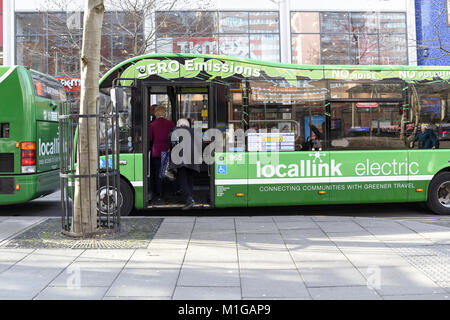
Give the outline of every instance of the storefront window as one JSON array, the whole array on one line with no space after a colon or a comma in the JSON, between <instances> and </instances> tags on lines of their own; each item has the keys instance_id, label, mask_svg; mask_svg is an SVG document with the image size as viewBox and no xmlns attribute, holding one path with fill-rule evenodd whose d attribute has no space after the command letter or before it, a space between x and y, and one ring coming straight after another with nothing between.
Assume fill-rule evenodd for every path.
<instances>
[{"instance_id":1,"label":"storefront window","mask_svg":"<svg viewBox=\"0 0 450 320\"><path fill-rule=\"evenodd\" d=\"M298 34L292 36L292 55L293 63L300 64L320 64L320 34Z\"/></svg>"},{"instance_id":2,"label":"storefront window","mask_svg":"<svg viewBox=\"0 0 450 320\"><path fill-rule=\"evenodd\" d=\"M349 36L346 34L321 34L321 48L322 64L350 64L349 45Z\"/></svg>"},{"instance_id":3,"label":"storefront window","mask_svg":"<svg viewBox=\"0 0 450 320\"><path fill-rule=\"evenodd\" d=\"M407 49L406 37L404 34L400 35L392 35L386 34L380 37L380 53L381 51L380 60L381 64L398 65L403 65L407 64L407 58L404 53Z\"/></svg>"},{"instance_id":4,"label":"storefront window","mask_svg":"<svg viewBox=\"0 0 450 320\"><path fill-rule=\"evenodd\" d=\"M321 20L320 18L321 24L321 33L348 33L350 29L349 26L349 14L341 12L337 13L323 12L320 14Z\"/></svg>"},{"instance_id":5,"label":"storefront window","mask_svg":"<svg viewBox=\"0 0 450 320\"><path fill-rule=\"evenodd\" d=\"M248 33L249 22L248 21L248 12L219 12L219 33Z\"/></svg>"},{"instance_id":6,"label":"storefront window","mask_svg":"<svg viewBox=\"0 0 450 320\"><path fill-rule=\"evenodd\" d=\"M273 61L278 61L280 49L279 45L280 45L279 35L268 35L261 34L257 35L250 35L250 58L255 59Z\"/></svg>"},{"instance_id":7,"label":"storefront window","mask_svg":"<svg viewBox=\"0 0 450 320\"><path fill-rule=\"evenodd\" d=\"M279 28L278 13L274 12L249 12L249 21L250 33L279 33Z\"/></svg>"},{"instance_id":8,"label":"storefront window","mask_svg":"<svg viewBox=\"0 0 450 320\"><path fill-rule=\"evenodd\" d=\"M320 33L320 29L319 14L318 12L293 12L291 19L291 29L293 33Z\"/></svg>"},{"instance_id":9,"label":"storefront window","mask_svg":"<svg viewBox=\"0 0 450 320\"><path fill-rule=\"evenodd\" d=\"M249 58L249 40L248 36L220 36L219 41L219 54L237 57Z\"/></svg>"},{"instance_id":10,"label":"storefront window","mask_svg":"<svg viewBox=\"0 0 450 320\"><path fill-rule=\"evenodd\" d=\"M33 69L43 72L47 72L47 58L45 54L46 50L45 41L45 37L40 35L32 35L28 36L16 36L16 48L17 64L28 66Z\"/></svg>"},{"instance_id":11,"label":"storefront window","mask_svg":"<svg viewBox=\"0 0 450 320\"><path fill-rule=\"evenodd\" d=\"M246 58L251 58L272 61L280 61L279 12L266 11L262 12L254 11L249 12L245 11L201 12L182 11L176 12L167 12L161 11L156 13L157 33L155 51L161 53L171 52L180 53L211 54L218 54Z\"/></svg>"},{"instance_id":12,"label":"storefront window","mask_svg":"<svg viewBox=\"0 0 450 320\"><path fill-rule=\"evenodd\" d=\"M81 46L83 12L66 12L18 13L16 15L16 64L29 66L34 69L58 77L79 77L80 73L79 63ZM114 65L140 52L143 40L143 25L131 14L120 12L106 12L103 20L101 58L101 72L106 72Z\"/></svg>"},{"instance_id":13,"label":"storefront window","mask_svg":"<svg viewBox=\"0 0 450 320\"><path fill-rule=\"evenodd\" d=\"M406 17L404 13L351 12L291 12L291 26L292 62L300 64L359 64L363 65L384 64L408 64L406 40Z\"/></svg>"}]
</instances>

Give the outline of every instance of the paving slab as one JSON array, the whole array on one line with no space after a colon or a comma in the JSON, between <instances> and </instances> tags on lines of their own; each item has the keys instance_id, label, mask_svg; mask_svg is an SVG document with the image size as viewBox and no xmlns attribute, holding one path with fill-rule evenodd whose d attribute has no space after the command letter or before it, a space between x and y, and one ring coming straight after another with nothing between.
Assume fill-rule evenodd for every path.
<instances>
[{"instance_id":1,"label":"paving slab","mask_svg":"<svg viewBox=\"0 0 450 320\"><path fill-rule=\"evenodd\" d=\"M422 244L433 244L431 241L423 237L419 234L403 226L393 226L389 227L369 227L365 229L370 232L377 238L382 241L386 243L393 242L398 242Z\"/></svg>"},{"instance_id":2,"label":"paving slab","mask_svg":"<svg viewBox=\"0 0 450 320\"><path fill-rule=\"evenodd\" d=\"M156 234L149 244L147 248L150 249L160 249L181 250L185 250L187 247L190 240L191 233L185 234L171 234L161 233L157 232Z\"/></svg>"},{"instance_id":3,"label":"paving slab","mask_svg":"<svg viewBox=\"0 0 450 320\"><path fill-rule=\"evenodd\" d=\"M326 233L329 233L333 232L335 233L342 232L346 233L351 232L364 232L365 230L359 225L352 220L348 220L350 221L329 221L325 222L319 221L316 222L319 227Z\"/></svg>"},{"instance_id":4,"label":"paving slab","mask_svg":"<svg viewBox=\"0 0 450 320\"><path fill-rule=\"evenodd\" d=\"M51 266L44 267L40 265L36 267L30 266L19 266L17 264L0 274L0 299L7 297L21 299L32 299L40 292L47 287L50 282L64 270L64 267L49 267Z\"/></svg>"},{"instance_id":5,"label":"paving slab","mask_svg":"<svg viewBox=\"0 0 450 320\"><path fill-rule=\"evenodd\" d=\"M306 287L302 278L296 269L279 269L241 269L242 296L249 298L251 297L256 299L265 298L298 298L309 299L310 295Z\"/></svg>"},{"instance_id":6,"label":"paving slab","mask_svg":"<svg viewBox=\"0 0 450 320\"><path fill-rule=\"evenodd\" d=\"M216 244L226 244L235 245L236 241L236 235L235 230L222 229L214 230L210 230L212 229L206 230L194 229L189 242L193 243Z\"/></svg>"},{"instance_id":7,"label":"paving slab","mask_svg":"<svg viewBox=\"0 0 450 320\"><path fill-rule=\"evenodd\" d=\"M450 300L450 294L424 294L420 295L407 295L387 296L383 296L384 301L385 300Z\"/></svg>"},{"instance_id":8,"label":"paving slab","mask_svg":"<svg viewBox=\"0 0 450 320\"><path fill-rule=\"evenodd\" d=\"M267 233L263 234L255 233L237 233L237 242L239 250L285 250L286 248L284 241L279 233Z\"/></svg>"},{"instance_id":9,"label":"paving slab","mask_svg":"<svg viewBox=\"0 0 450 320\"><path fill-rule=\"evenodd\" d=\"M274 222L272 221L254 221L256 222L250 221L251 222L245 221L236 221L236 232L239 233L279 233L278 229Z\"/></svg>"},{"instance_id":10,"label":"paving slab","mask_svg":"<svg viewBox=\"0 0 450 320\"><path fill-rule=\"evenodd\" d=\"M278 224L279 223L292 222L296 223L297 222L305 222L305 223L313 221L311 217L307 216L293 215L295 216L273 216L273 220Z\"/></svg>"},{"instance_id":11,"label":"paving slab","mask_svg":"<svg viewBox=\"0 0 450 320\"><path fill-rule=\"evenodd\" d=\"M209 263L191 262L183 264L177 284L179 286L193 286L216 287L230 287L235 286L240 287L239 268L237 263Z\"/></svg>"},{"instance_id":12,"label":"paving slab","mask_svg":"<svg viewBox=\"0 0 450 320\"><path fill-rule=\"evenodd\" d=\"M179 273L179 269L151 269L147 268L143 269L128 268L123 270L106 293L106 296L119 297L130 297L134 296L145 297L157 297L172 296L175 288Z\"/></svg>"},{"instance_id":13,"label":"paving slab","mask_svg":"<svg viewBox=\"0 0 450 320\"><path fill-rule=\"evenodd\" d=\"M165 269L163 268L174 269L180 269L185 256L185 250L152 249L137 249L134 253L127 263L126 262L125 268L133 268L137 269L150 268Z\"/></svg>"},{"instance_id":14,"label":"paving slab","mask_svg":"<svg viewBox=\"0 0 450 320\"><path fill-rule=\"evenodd\" d=\"M172 300L241 300L241 291L240 287L183 287L177 286Z\"/></svg>"},{"instance_id":15,"label":"paving slab","mask_svg":"<svg viewBox=\"0 0 450 320\"><path fill-rule=\"evenodd\" d=\"M345 287L331 287L313 288L309 288L309 292L314 300L380 300L382 299L375 290L371 289L366 286L355 286L349 287L343 286Z\"/></svg>"},{"instance_id":16,"label":"paving slab","mask_svg":"<svg viewBox=\"0 0 450 320\"><path fill-rule=\"evenodd\" d=\"M278 228L283 230L288 229L314 229L318 228L318 227L317 223L316 223L311 220L298 221L292 220L294 221L276 221L276 225Z\"/></svg>"},{"instance_id":17,"label":"paving slab","mask_svg":"<svg viewBox=\"0 0 450 320\"><path fill-rule=\"evenodd\" d=\"M222 243L220 244L207 244L191 243L188 248L186 252L185 258L185 262L237 262L237 249L235 244Z\"/></svg>"},{"instance_id":18,"label":"paving slab","mask_svg":"<svg viewBox=\"0 0 450 320\"><path fill-rule=\"evenodd\" d=\"M348 261L327 261L326 263L320 262L296 262L299 271L306 284L307 287L325 287L348 286L365 286L367 282L360 272Z\"/></svg>"},{"instance_id":19,"label":"paving slab","mask_svg":"<svg viewBox=\"0 0 450 320\"><path fill-rule=\"evenodd\" d=\"M239 250L239 262L241 270L246 269L296 269L296 266L292 259L291 254L286 250L282 251L266 250Z\"/></svg>"},{"instance_id":20,"label":"paving slab","mask_svg":"<svg viewBox=\"0 0 450 320\"><path fill-rule=\"evenodd\" d=\"M94 261L128 261L135 251L137 249L90 249L84 251L78 258L78 259Z\"/></svg>"},{"instance_id":21,"label":"paving slab","mask_svg":"<svg viewBox=\"0 0 450 320\"><path fill-rule=\"evenodd\" d=\"M145 297L139 296L104 296L102 300L131 300L172 300L172 298L171 296L165 297L166 296L161 297L157 297L143 296Z\"/></svg>"},{"instance_id":22,"label":"paving slab","mask_svg":"<svg viewBox=\"0 0 450 320\"><path fill-rule=\"evenodd\" d=\"M0 222L0 244L8 239L21 232L33 226L46 220L48 218L36 217L10 217L1 221Z\"/></svg>"},{"instance_id":23,"label":"paving slab","mask_svg":"<svg viewBox=\"0 0 450 320\"><path fill-rule=\"evenodd\" d=\"M206 218L197 218L195 222L194 231L194 232L199 231L206 231L231 230L235 230L235 222L233 218L222 218L215 220L210 219Z\"/></svg>"},{"instance_id":24,"label":"paving slab","mask_svg":"<svg viewBox=\"0 0 450 320\"><path fill-rule=\"evenodd\" d=\"M377 266L377 267L386 266L410 266L409 261L392 251L390 252L386 250L382 251L378 250L371 251L370 248L340 248L346 257L354 266L364 268L372 267Z\"/></svg>"},{"instance_id":25,"label":"paving slab","mask_svg":"<svg viewBox=\"0 0 450 320\"><path fill-rule=\"evenodd\" d=\"M322 246L318 245L316 246L310 246L305 248L299 249L290 249L289 251L294 261L303 262L322 261L320 262L335 261L348 261L347 257L335 246Z\"/></svg>"},{"instance_id":26,"label":"paving slab","mask_svg":"<svg viewBox=\"0 0 450 320\"><path fill-rule=\"evenodd\" d=\"M109 287L92 287L72 288L72 289L65 287L48 287L39 293L35 300L101 300L105 294Z\"/></svg>"},{"instance_id":27,"label":"paving slab","mask_svg":"<svg viewBox=\"0 0 450 320\"><path fill-rule=\"evenodd\" d=\"M407 295L411 295L416 294L420 295L425 294L437 294L446 293L444 289L441 288L428 277L412 266L396 266L394 267L360 268L359 270L364 274L368 281L377 291L380 295L384 296Z\"/></svg>"},{"instance_id":28,"label":"paving slab","mask_svg":"<svg viewBox=\"0 0 450 320\"><path fill-rule=\"evenodd\" d=\"M73 263L56 277L48 286L55 287L109 287L113 282L122 270L125 264L125 261L98 261L80 260Z\"/></svg>"},{"instance_id":29,"label":"paving slab","mask_svg":"<svg viewBox=\"0 0 450 320\"><path fill-rule=\"evenodd\" d=\"M0 273L6 270L15 264L23 259L35 250L33 249L0 249Z\"/></svg>"}]
</instances>

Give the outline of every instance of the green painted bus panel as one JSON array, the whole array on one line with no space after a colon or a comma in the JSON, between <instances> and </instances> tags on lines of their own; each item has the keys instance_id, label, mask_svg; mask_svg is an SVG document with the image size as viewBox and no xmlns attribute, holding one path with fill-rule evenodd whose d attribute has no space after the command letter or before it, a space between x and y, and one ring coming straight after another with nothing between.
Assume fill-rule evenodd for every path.
<instances>
[{"instance_id":1,"label":"green painted bus panel","mask_svg":"<svg viewBox=\"0 0 450 320\"><path fill-rule=\"evenodd\" d=\"M59 153L58 116L57 101L36 96L30 70L21 66L0 66L0 123L9 123L9 137L0 138L0 153L12 153L14 157L14 172L0 173L2 177L13 177L16 185L20 184L20 189L11 195L0 195L0 204L21 203L53 192L59 189ZM36 142L36 169L37 173L24 175L21 174L21 153L20 146L21 142ZM57 80L45 75L35 72L55 82L57 86L61 84Z\"/></svg>"},{"instance_id":2,"label":"green painted bus panel","mask_svg":"<svg viewBox=\"0 0 450 320\"><path fill-rule=\"evenodd\" d=\"M439 149L425 150L415 149L413 150L409 150L409 156L410 162L414 162L419 164L418 169L418 175L428 176L429 180L419 181L417 180L414 175L410 176L410 182L414 183L416 189L419 188L423 189L423 192L417 192L412 187L409 191L409 201L425 201L427 197L428 191L429 183L435 174L442 170L450 168L450 149Z\"/></svg>"},{"instance_id":3,"label":"green painted bus panel","mask_svg":"<svg viewBox=\"0 0 450 320\"><path fill-rule=\"evenodd\" d=\"M135 191L135 202L136 208L140 209L144 208L143 193L143 158L144 158L142 154L134 154L135 160L135 177L134 181L130 181L133 185L134 183Z\"/></svg>"},{"instance_id":4,"label":"green painted bus panel","mask_svg":"<svg viewBox=\"0 0 450 320\"><path fill-rule=\"evenodd\" d=\"M10 67L0 67L0 123L9 123L10 127L9 134L9 138L0 138L0 153L14 153L14 174L21 174L21 157L20 148L16 148L16 142L34 142L36 139L35 114L32 112L34 104L34 91L29 71L25 68L20 66Z\"/></svg>"},{"instance_id":5,"label":"green painted bus panel","mask_svg":"<svg viewBox=\"0 0 450 320\"><path fill-rule=\"evenodd\" d=\"M6 175L1 177L3 178L13 177L15 185L20 185L20 190L16 190L13 195L5 194L0 194L0 204L13 204L26 202L42 196L50 194L58 190L60 182L59 175L59 171L52 171L43 173L28 175Z\"/></svg>"},{"instance_id":6,"label":"green painted bus panel","mask_svg":"<svg viewBox=\"0 0 450 320\"><path fill-rule=\"evenodd\" d=\"M46 171L55 170L59 169L60 159L59 128L59 124L56 122L40 121L36 121L36 132L37 137L36 148L36 163L38 172Z\"/></svg>"},{"instance_id":7,"label":"green painted bus panel","mask_svg":"<svg viewBox=\"0 0 450 320\"><path fill-rule=\"evenodd\" d=\"M428 185L436 173L449 166L450 150L406 150L336 151L314 151L255 153L220 153L216 155L215 175L216 179L215 193L216 197L216 206L246 206L317 204L327 204L426 201ZM247 197L238 199L235 193L244 193ZM247 173L242 171L247 167ZM245 160L240 162L235 160Z\"/></svg>"},{"instance_id":8,"label":"green painted bus panel","mask_svg":"<svg viewBox=\"0 0 450 320\"><path fill-rule=\"evenodd\" d=\"M133 154L121 154L119 155L120 167L120 174L131 182L135 180L135 155Z\"/></svg>"},{"instance_id":9,"label":"green painted bus panel","mask_svg":"<svg viewBox=\"0 0 450 320\"><path fill-rule=\"evenodd\" d=\"M142 209L144 208L143 191L143 187L134 187L135 193L135 207L138 209Z\"/></svg>"},{"instance_id":10,"label":"green painted bus panel","mask_svg":"<svg viewBox=\"0 0 450 320\"><path fill-rule=\"evenodd\" d=\"M335 175L329 163L329 153L320 151L316 152L312 151L307 151L303 152L262 152L258 153L252 152L248 154L249 163L248 165L249 197L248 206L279 205L320 204L329 203L331 192L324 187L330 184L330 176Z\"/></svg>"},{"instance_id":11,"label":"green painted bus panel","mask_svg":"<svg viewBox=\"0 0 450 320\"><path fill-rule=\"evenodd\" d=\"M248 202L247 170L248 154L243 152L239 153L215 153L215 207L246 207Z\"/></svg>"},{"instance_id":12,"label":"green painted bus panel","mask_svg":"<svg viewBox=\"0 0 450 320\"><path fill-rule=\"evenodd\" d=\"M411 185L409 182L409 176L411 172L415 172L416 166L410 163L408 157L408 149L403 150L384 150L358 151L330 151L330 159L334 160L337 165L340 164L340 169L342 176L336 177L337 183L332 184L333 191L332 192L331 203L364 203L387 202L404 202L408 200L408 195Z\"/></svg>"}]
</instances>

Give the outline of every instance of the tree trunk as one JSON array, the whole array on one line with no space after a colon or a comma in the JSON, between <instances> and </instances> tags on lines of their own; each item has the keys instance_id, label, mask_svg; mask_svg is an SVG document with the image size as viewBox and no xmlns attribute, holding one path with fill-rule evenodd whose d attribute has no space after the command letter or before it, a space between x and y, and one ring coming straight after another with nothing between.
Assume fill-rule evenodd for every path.
<instances>
[{"instance_id":1,"label":"tree trunk","mask_svg":"<svg viewBox=\"0 0 450 320\"><path fill-rule=\"evenodd\" d=\"M81 84L80 115L84 115L88 114L92 115L97 113L97 103L99 96L99 74L100 64L101 34L104 11L104 0L85 0L83 39L81 55ZM96 178L78 178L75 183L74 206L72 229L73 236L87 236L97 231L97 219ZM79 136L77 154L77 175L83 175L96 174L98 169L97 123L95 118L80 118L79 123Z\"/></svg>"}]
</instances>

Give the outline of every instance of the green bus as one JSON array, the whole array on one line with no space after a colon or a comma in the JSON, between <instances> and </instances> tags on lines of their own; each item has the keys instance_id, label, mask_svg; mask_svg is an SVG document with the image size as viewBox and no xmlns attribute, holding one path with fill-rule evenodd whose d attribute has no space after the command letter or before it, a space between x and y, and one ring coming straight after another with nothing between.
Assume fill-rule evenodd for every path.
<instances>
[{"instance_id":1,"label":"green bus","mask_svg":"<svg viewBox=\"0 0 450 320\"><path fill-rule=\"evenodd\" d=\"M100 81L101 98L107 102L113 89L126 92L126 101L120 109L119 125L122 214L127 215L133 207L141 209L181 208L183 204L169 193L162 204L153 202L149 132L153 104L166 106L166 117L174 122L181 118L189 119L191 126L202 136L204 153L213 156L212 161L203 162L201 172L196 176L194 190L197 208L369 203L408 202L426 203L431 210L438 214L450 214L450 67L391 66L293 65L213 55L181 54L151 54L133 58L121 63L109 71Z\"/></svg>"},{"instance_id":2,"label":"green bus","mask_svg":"<svg viewBox=\"0 0 450 320\"><path fill-rule=\"evenodd\" d=\"M60 150L58 120L59 104L64 102L66 98L64 89L59 81L49 76L22 66L0 66L0 201L0 205L22 203L54 192L60 188L59 171L59 154Z\"/></svg>"}]
</instances>

